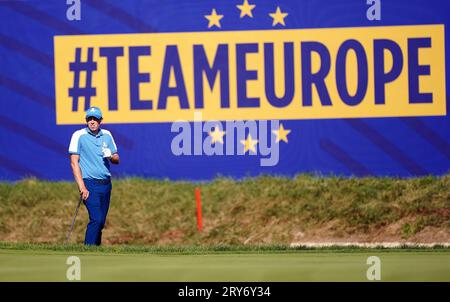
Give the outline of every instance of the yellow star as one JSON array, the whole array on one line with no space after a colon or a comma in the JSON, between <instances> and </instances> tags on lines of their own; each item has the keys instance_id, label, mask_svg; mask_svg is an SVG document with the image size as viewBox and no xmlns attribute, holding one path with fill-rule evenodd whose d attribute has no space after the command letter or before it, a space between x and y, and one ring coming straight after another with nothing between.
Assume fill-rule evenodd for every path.
<instances>
[{"instance_id":1,"label":"yellow star","mask_svg":"<svg viewBox=\"0 0 450 302\"><path fill-rule=\"evenodd\" d=\"M279 6L277 6L277 9L275 13L271 13L268 15L273 18L273 22L272 26L274 26L278 24L283 24L281 25L285 26L284 18L288 16L288 13L282 13Z\"/></svg>"},{"instance_id":2,"label":"yellow star","mask_svg":"<svg viewBox=\"0 0 450 302\"><path fill-rule=\"evenodd\" d=\"M210 15L205 15L204 17L209 20L208 27L209 28L213 27L211 26L216 26L220 28L221 28L220 20L223 18L223 15L217 15L216 11L217 10L213 9Z\"/></svg>"},{"instance_id":3,"label":"yellow star","mask_svg":"<svg viewBox=\"0 0 450 302\"><path fill-rule=\"evenodd\" d=\"M241 5L237 5L238 9L241 11L240 18L243 18L244 16L248 16L252 18L253 18L252 11L256 6L257 5L249 5L248 0L244 0L244 3Z\"/></svg>"},{"instance_id":4,"label":"yellow star","mask_svg":"<svg viewBox=\"0 0 450 302\"><path fill-rule=\"evenodd\" d=\"M223 144L223 137L225 134L225 132L220 130L218 126L214 127L214 131L212 132L208 132L208 135L211 136L212 140L211 143L214 144L217 142L221 142L219 143Z\"/></svg>"},{"instance_id":5,"label":"yellow star","mask_svg":"<svg viewBox=\"0 0 450 302\"><path fill-rule=\"evenodd\" d=\"M281 123L278 130L274 130L272 131L276 136L276 141L277 143L281 141L281 140L287 143L288 143L288 140L287 135L292 131L288 129L284 129L283 125Z\"/></svg>"},{"instance_id":6,"label":"yellow star","mask_svg":"<svg viewBox=\"0 0 450 302\"><path fill-rule=\"evenodd\" d=\"M255 153L256 153L255 145L258 143L258 140L253 140L251 136L251 134L249 134L246 140L242 140L240 141L244 146L244 154L249 150L250 150Z\"/></svg>"}]
</instances>

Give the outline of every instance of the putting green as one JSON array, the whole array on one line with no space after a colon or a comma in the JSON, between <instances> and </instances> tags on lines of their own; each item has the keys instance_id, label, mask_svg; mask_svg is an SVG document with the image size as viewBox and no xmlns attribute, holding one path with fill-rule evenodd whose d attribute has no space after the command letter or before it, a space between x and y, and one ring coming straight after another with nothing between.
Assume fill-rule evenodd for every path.
<instances>
[{"instance_id":1,"label":"putting green","mask_svg":"<svg viewBox=\"0 0 450 302\"><path fill-rule=\"evenodd\" d=\"M81 281L165 281L170 282L179 281L183 282L192 281L312 281L367 281L366 272L372 266L366 263L368 256L378 256L381 262L381 281L450 281L450 251L429 252L425 251L409 252L396 251L332 252L317 251L281 253L274 252L268 253L243 252L237 253L230 252L197 254L158 254L152 253L130 254L120 254L96 252L82 252L0 249L0 281L68 281L66 273L71 265L66 264L68 256L77 256L80 260Z\"/></svg>"}]
</instances>

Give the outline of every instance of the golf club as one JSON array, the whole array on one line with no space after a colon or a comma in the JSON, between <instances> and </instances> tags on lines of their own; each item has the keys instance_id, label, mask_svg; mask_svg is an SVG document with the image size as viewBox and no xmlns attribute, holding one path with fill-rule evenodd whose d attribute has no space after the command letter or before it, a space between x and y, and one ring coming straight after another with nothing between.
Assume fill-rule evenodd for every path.
<instances>
[{"instance_id":1,"label":"golf club","mask_svg":"<svg viewBox=\"0 0 450 302\"><path fill-rule=\"evenodd\" d=\"M69 231L67 235L66 241L65 243L67 244L69 242L71 234L72 233L76 218L78 211L82 201L82 195L80 195L78 204L75 211L71 226Z\"/></svg>"}]
</instances>

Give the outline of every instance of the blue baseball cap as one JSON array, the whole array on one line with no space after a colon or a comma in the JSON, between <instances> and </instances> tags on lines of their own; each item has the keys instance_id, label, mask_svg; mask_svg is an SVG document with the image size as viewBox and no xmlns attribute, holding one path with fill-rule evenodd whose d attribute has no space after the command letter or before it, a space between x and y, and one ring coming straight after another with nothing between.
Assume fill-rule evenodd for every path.
<instances>
[{"instance_id":1,"label":"blue baseball cap","mask_svg":"<svg viewBox=\"0 0 450 302\"><path fill-rule=\"evenodd\" d=\"M102 113L100 109L101 108L95 107L90 107L86 112L86 119L90 117L94 117L100 120L103 118Z\"/></svg>"}]
</instances>

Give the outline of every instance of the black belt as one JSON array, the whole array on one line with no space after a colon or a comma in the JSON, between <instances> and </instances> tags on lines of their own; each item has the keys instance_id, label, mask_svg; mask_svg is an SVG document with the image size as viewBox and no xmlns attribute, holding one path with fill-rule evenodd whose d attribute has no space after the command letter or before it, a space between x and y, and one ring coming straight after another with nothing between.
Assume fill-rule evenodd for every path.
<instances>
[{"instance_id":1,"label":"black belt","mask_svg":"<svg viewBox=\"0 0 450 302\"><path fill-rule=\"evenodd\" d=\"M93 182L93 183L102 184L109 184L111 182L110 178L106 179L84 179L84 181Z\"/></svg>"}]
</instances>

